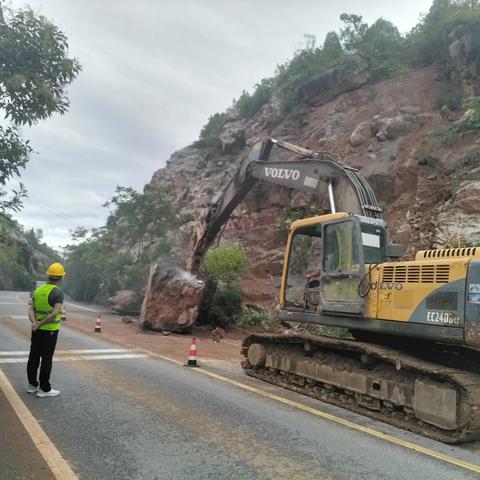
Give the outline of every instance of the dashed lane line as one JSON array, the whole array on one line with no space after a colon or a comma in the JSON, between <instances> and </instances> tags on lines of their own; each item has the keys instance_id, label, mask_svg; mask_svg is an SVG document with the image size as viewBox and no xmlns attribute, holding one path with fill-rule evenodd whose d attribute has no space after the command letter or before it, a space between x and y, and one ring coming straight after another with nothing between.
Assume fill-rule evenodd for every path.
<instances>
[{"instance_id":1,"label":"dashed lane line","mask_svg":"<svg viewBox=\"0 0 480 480\"><path fill-rule=\"evenodd\" d=\"M111 355L86 355L68 356L64 356L54 357L54 363L68 361L84 361L99 360L116 360L131 359L148 358L148 356L143 354L115 354ZM0 358L0 364L27 363L28 361L28 357L19 357L15 358Z\"/></svg>"},{"instance_id":2,"label":"dashed lane line","mask_svg":"<svg viewBox=\"0 0 480 480\"><path fill-rule=\"evenodd\" d=\"M75 304L68 302L64 302L65 305L68 305L79 309L88 311L96 313L101 313L99 310L93 309L76 304Z\"/></svg>"},{"instance_id":3,"label":"dashed lane line","mask_svg":"<svg viewBox=\"0 0 480 480\"><path fill-rule=\"evenodd\" d=\"M0 387L25 429L57 480L78 480L78 478L66 461L26 406L0 368Z\"/></svg>"},{"instance_id":4,"label":"dashed lane line","mask_svg":"<svg viewBox=\"0 0 480 480\"><path fill-rule=\"evenodd\" d=\"M63 354L72 354L70 353L79 354L87 354L93 353L98 354L102 353L106 354L115 353L132 353L132 350L126 349L72 349L68 350L56 350L54 355ZM21 351L0 351L0 356L28 355L30 351L26 350Z\"/></svg>"},{"instance_id":5,"label":"dashed lane line","mask_svg":"<svg viewBox=\"0 0 480 480\"><path fill-rule=\"evenodd\" d=\"M206 369L198 368L193 368L192 372L208 376L220 381L269 399L297 409L366 434L384 441L427 456L476 473L480 473L480 465L470 463L462 460L402 439L393 436L328 413L268 392L223 376ZM137 350L147 352L150 356L160 358L171 363L178 365L184 365L183 363L176 360L154 352L144 349Z\"/></svg>"}]
</instances>

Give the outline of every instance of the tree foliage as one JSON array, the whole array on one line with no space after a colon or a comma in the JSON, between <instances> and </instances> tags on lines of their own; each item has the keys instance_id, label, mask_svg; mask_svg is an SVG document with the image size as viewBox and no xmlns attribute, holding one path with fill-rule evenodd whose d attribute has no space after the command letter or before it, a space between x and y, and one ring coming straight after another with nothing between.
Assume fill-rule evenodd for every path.
<instances>
[{"instance_id":1,"label":"tree foliage","mask_svg":"<svg viewBox=\"0 0 480 480\"><path fill-rule=\"evenodd\" d=\"M166 193L146 186L143 193L137 192L132 187L118 187L110 201L105 204L106 207L114 207L104 227L89 231L81 226L71 233L72 238L76 243L66 247L66 267L68 274L65 280L65 289L76 300L105 302L106 299L120 289L134 290L140 300L145 284L149 264L160 256L169 254L171 246L167 235L184 221L178 209L172 206Z\"/></svg>"},{"instance_id":2,"label":"tree foliage","mask_svg":"<svg viewBox=\"0 0 480 480\"><path fill-rule=\"evenodd\" d=\"M244 90L238 100L234 103L238 109L241 117L247 119L252 118L260 109L265 104L270 101L273 89L273 79L269 78L265 78L255 85L255 89L252 95Z\"/></svg>"},{"instance_id":3,"label":"tree foliage","mask_svg":"<svg viewBox=\"0 0 480 480\"><path fill-rule=\"evenodd\" d=\"M237 284L245 271L246 265L246 258L244 249L239 245L221 245L214 249L208 251L204 260L208 276L216 283L221 282L226 285L231 286Z\"/></svg>"},{"instance_id":4,"label":"tree foliage","mask_svg":"<svg viewBox=\"0 0 480 480\"><path fill-rule=\"evenodd\" d=\"M0 214L0 290L29 290L34 280L44 278L46 269L48 264L60 260L59 255L49 247L42 241L43 233L41 230L36 230L32 229L25 232L21 226L14 220L4 214Z\"/></svg>"},{"instance_id":5,"label":"tree foliage","mask_svg":"<svg viewBox=\"0 0 480 480\"><path fill-rule=\"evenodd\" d=\"M37 14L29 7L15 11L8 10L0 0L0 103L0 107L9 126L0 126L0 213L9 210L18 210L21 206L21 199L26 195L23 187L13 193L12 197L5 199L7 180L20 175L20 169L25 167L32 149L28 141L22 139L19 129L22 125L32 125L56 112L62 114L68 109L69 103L65 89L77 76L81 67L76 59L68 57L68 46L67 37L52 23L43 16Z\"/></svg>"},{"instance_id":6,"label":"tree foliage","mask_svg":"<svg viewBox=\"0 0 480 480\"><path fill-rule=\"evenodd\" d=\"M480 23L480 2L477 0L434 0L432 5L429 11L419 23L412 29L406 37L407 46L409 58L416 64L426 64L445 61L447 54L447 44L448 36L453 29L458 25L463 25L476 24Z\"/></svg>"},{"instance_id":7,"label":"tree foliage","mask_svg":"<svg viewBox=\"0 0 480 480\"><path fill-rule=\"evenodd\" d=\"M225 113L216 113L209 117L207 124L203 127L200 133L199 141L199 145L205 147L216 147L220 146L220 135L224 126L228 119L228 114L224 112Z\"/></svg>"},{"instance_id":8,"label":"tree foliage","mask_svg":"<svg viewBox=\"0 0 480 480\"><path fill-rule=\"evenodd\" d=\"M277 67L275 78L275 87L278 91L282 100L282 106L284 111L288 111L293 109L297 101L296 91L304 82L313 76L332 66L342 58L344 53L337 34L331 31L327 36L323 47L317 45L316 37L312 35L304 35L304 45L296 51L291 60Z\"/></svg>"},{"instance_id":9,"label":"tree foliage","mask_svg":"<svg viewBox=\"0 0 480 480\"><path fill-rule=\"evenodd\" d=\"M216 326L227 327L233 322L235 317L241 312L242 294L239 285L240 280L246 269L246 258L244 249L239 245L221 245L207 252L205 256L204 261L207 273L207 283L206 292L199 310L199 322Z\"/></svg>"},{"instance_id":10,"label":"tree foliage","mask_svg":"<svg viewBox=\"0 0 480 480\"><path fill-rule=\"evenodd\" d=\"M404 40L396 26L384 19L380 18L371 26L363 22L362 17L354 14L342 14L340 18L344 23L344 27L341 31L341 38L347 51L359 54L368 62L373 78L377 80L387 78L394 74L405 61L405 53Z\"/></svg>"}]
</instances>

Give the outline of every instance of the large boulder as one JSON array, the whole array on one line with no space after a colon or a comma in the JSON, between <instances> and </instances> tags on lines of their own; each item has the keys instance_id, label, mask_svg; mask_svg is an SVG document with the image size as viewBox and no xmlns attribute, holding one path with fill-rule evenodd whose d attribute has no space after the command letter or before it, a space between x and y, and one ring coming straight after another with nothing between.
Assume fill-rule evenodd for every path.
<instances>
[{"instance_id":1,"label":"large boulder","mask_svg":"<svg viewBox=\"0 0 480 480\"><path fill-rule=\"evenodd\" d=\"M374 128L377 132L377 137L383 133L386 139L393 140L417 128L418 128L415 115L406 114L402 114L388 118L376 118L374 124Z\"/></svg>"},{"instance_id":2,"label":"large boulder","mask_svg":"<svg viewBox=\"0 0 480 480\"><path fill-rule=\"evenodd\" d=\"M139 323L142 327L158 331L170 331L180 333L185 333L189 331L195 322L199 305L203 296L204 282L193 275L175 266L167 265L153 264L150 269L146 292L142 306Z\"/></svg>"},{"instance_id":3,"label":"large boulder","mask_svg":"<svg viewBox=\"0 0 480 480\"><path fill-rule=\"evenodd\" d=\"M300 100L316 106L324 104L332 100L341 94L354 90L367 83L370 79L370 75L367 62L358 55L350 55L331 68L316 75L299 87L297 95Z\"/></svg>"},{"instance_id":4,"label":"large boulder","mask_svg":"<svg viewBox=\"0 0 480 480\"><path fill-rule=\"evenodd\" d=\"M124 315L134 314L138 314L140 309L140 302L137 295L134 291L128 290L118 290L112 297L108 298L110 309L119 314Z\"/></svg>"},{"instance_id":5,"label":"large boulder","mask_svg":"<svg viewBox=\"0 0 480 480\"><path fill-rule=\"evenodd\" d=\"M352 146L357 147L363 144L373 136L374 130L374 125L372 122L364 121L357 125L357 126L352 133L350 137L350 142Z\"/></svg>"}]
</instances>

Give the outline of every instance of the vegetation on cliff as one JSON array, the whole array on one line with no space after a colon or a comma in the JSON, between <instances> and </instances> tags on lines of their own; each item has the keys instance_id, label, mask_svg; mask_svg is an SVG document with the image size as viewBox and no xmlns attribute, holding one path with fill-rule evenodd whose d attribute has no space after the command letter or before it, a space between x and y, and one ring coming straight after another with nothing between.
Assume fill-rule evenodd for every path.
<instances>
[{"instance_id":1,"label":"vegetation on cliff","mask_svg":"<svg viewBox=\"0 0 480 480\"><path fill-rule=\"evenodd\" d=\"M243 247L236 245L221 245L209 251L204 258L207 276L207 283L203 301L199 308L198 323L207 323L225 328L231 324L236 316L240 314L242 310L242 294L240 288L240 281L246 269L246 256Z\"/></svg>"},{"instance_id":2,"label":"vegetation on cliff","mask_svg":"<svg viewBox=\"0 0 480 480\"><path fill-rule=\"evenodd\" d=\"M318 45L315 36L306 34L304 45L296 51L290 60L278 66L273 77L264 79L256 84L252 93L243 91L238 100L234 99L231 111L246 119L252 118L276 94L280 100L282 113L285 114L300 106L298 91L309 79L328 69L347 55L358 54L367 61L371 75L374 81L384 80L398 74L407 69L434 63L445 64L447 57L447 37L457 25L465 25L480 24L480 2L476 0L434 0L430 10L410 32L402 34L394 24L382 18L370 25L363 21L363 16L354 14L341 14L341 19L345 26L338 32L330 32L326 35L323 45ZM199 134L200 145L216 146L220 144L218 138L224 125L231 118L226 112L213 114Z\"/></svg>"},{"instance_id":3,"label":"vegetation on cliff","mask_svg":"<svg viewBox=\"0 0 480 480\"><path fill-rule=\"evenodd\" d=\"M58 253L53 250L46 244L42 241L43 234L41 230L32 230L24 231L23 227L14 220L4 214L0 214L0 290L30 290L35 280L44 278L47 267L49 263L60 260Z\"/></svg>"},{"instance_id":4,"label":"vegetation on cliff","mask_svg":"<svg viewBox=\"0 0 480 480\"><path fill-rule=\"evenodd\" d=\"M68 275L65 280L65 289L74 299L88 302L95 301L103 303L118 290L125 289L132 290L141 296L144 288L149 264L161 256L170 254L171 248L169 234L184 221L179 212L178 207L173 207L167 197L165 192L155 191L147 187L140 193L129 187L117 187L114 196L105 206L114 208L104 227L89 231L83 228L76 229L73 233L73 239L77 242L66 247L66 268Z\"/></svg>"}]
</instances>

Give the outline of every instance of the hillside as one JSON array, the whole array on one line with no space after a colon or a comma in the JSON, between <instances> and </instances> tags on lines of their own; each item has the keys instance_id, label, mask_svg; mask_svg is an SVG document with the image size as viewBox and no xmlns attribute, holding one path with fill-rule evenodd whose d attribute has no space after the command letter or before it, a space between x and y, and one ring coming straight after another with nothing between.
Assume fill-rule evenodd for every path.
<instances>
[{"instance_id":1,"label":"hillside","mask_svg":"<svg viewBox=\"0 0 480 480\"><path fill-rule=\"evenodd\" d=\"M336 80L332 90L325 89L321 76L317 79L319 88L312 87L305 94L305 102L295 116L287 116L276 126L272 128L272 119L276 114L274 103L267 103L256 116L247 122L231 111L220 135L221 147L208 149L190 146L173 154L166 167L154 173L149 189L164 191L169 184L173 186L171 197L194 219L179 228L174 242L181 257L187 260L200 233L208 205L226 183L248 147L263 137L271 136L316 150L327 150L338 155L345 164L358 168L372 184L382 205L394 242L408 246L406 255L411 256L416 250L444 246L452 237L461 236L465 243L480 242L480 207L477 202L480 192L480 150L478 132L467 130L457 132L453 127L460 125L472 112L463 107L453 113L448 107L433 108L448 87L439 64L413 69L395 78L375 83L371 82L367 64L352 56L322 76L334 75ZM247 302L273 301L281 269L287 227L290 220L306 215L324 213L327 207L325 200L270 185L258 185L253 193L235 210L219 242L238 242L246 248L248 261L248 274L241 285ZM460 76L461 95L466 96L478 89L476 77L461 76L472 68L452 57L452 74Z\"/></svg>"},{"instance_id":2,"label":"hillside","mask_svg":"<svg viewBox=\"0 0 480 480\"><path fill-rule=\"evenodd\" d=\"M0 215L0 290L10 290L29 291L32 287L33 281L45 278L45 272L51 262L59 260L59 255L45 244L42 240L42 232L31 230L25 232L21 225L5 215Z\"/></svg>"},{"instance_id":3,"label":"hillside","mask_svg":"<svg viewBox=\"0 0 480 480\"><path fill-rule=\"evenodd\" d=\"M273 77L260 80L252 93L243 92L227 111L212 115L202 130L198 141L172 154L165 167L156 171L142 193L119 187L111 203L114 209L104 228L98 230L69 252L69 271L75 271L76 291L70 290L74 297L85 300L104 300L119 290L129 290L118 297L130 298L137 308L141 301L150 264L157 263L160 271L169 269L173 260L181 267L188 269L195 244L202 233L209 206L222 191L250 147L264 137L272 137L316 150L326 150L337 155L343 163L357 168L375 188L394 242L407 246L406 257L410 258L416 250L442 246L453 242L457 245L471 245L480 241L480 208L477 201L480 191L480 8L476 3L448 0L435 0L429 12L411 32L402 36L393 24L383 19L367 26L359 15L341 15L345 27L338 33L330 31L320 47L312 36L284 65L279 65ZM236 209L218 240L219 244L239 244L245 248L247 267L241 282L243 302L272 307L276 301L288 226L292 220L327 211L326 200L260 182ZM278 159L289 159L283 153Z\"/></svg>"}]
</instances>

